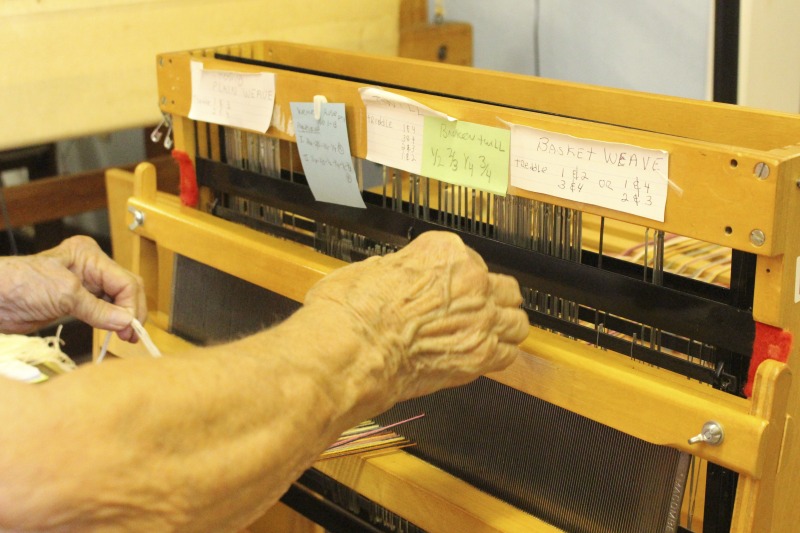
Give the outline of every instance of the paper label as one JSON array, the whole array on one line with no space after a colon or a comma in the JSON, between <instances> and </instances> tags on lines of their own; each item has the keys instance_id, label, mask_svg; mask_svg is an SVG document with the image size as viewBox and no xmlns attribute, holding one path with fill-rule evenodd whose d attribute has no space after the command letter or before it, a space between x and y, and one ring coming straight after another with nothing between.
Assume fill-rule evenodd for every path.
<instances>
[{"instance_id":1,"label":"paper label","mask_svg":"<svg viewBox=\"0 0 800 533\"><path fill-rule=\"evenodd\" d=\"M350 150L344 103L322 103L319 121L314 116L314 103L291 102L290 105L297 144L304 172L312 192L316 200L354 207L365 208L366 206L361 196Z\"/></svg>"},{"instance_id":2,"label":"paper label","mask_svg":"<svg viewBox=\"0 0 800 533\"><path fill-rule=\"evenodd\" d=\"M794 303L800 303L800 255L796 261L796 269L795 290L795 294Z\"/></svg>"},{"instance_id":3,"label":"paper label","mask_svg":"<svg viewBox=\"0 0 800 533\"><path fill-rule=\"evenodd\" d=\"M271 73L246 73L216 70L205 70L202 62L190 61L192 94L189 118L195 120L247 129L263 133L269 128L272 116L275 98L275 75Z\"/></svg>"},{"instance_id":4,"label":"paper label","mask_svg":"<svg viewBox=\"0 0 800 533\"><path fill-rule=\"evenodd\" d=\"M510 177L512 186L565 199L608 208L663 222L669 182L669 152L643 148L624 144L585 139L523 126L511 124Z\"/></svg>"},{"instance_id":5,"label":"paper label","mask_svg":"<svg viewBox=\"0 0 800 533\"><path fill-rule=\"evenodd\" d=\"M461 121L453 121L435 117L424 117L423 159L421 174L446 182L478 189L504 196L508 188L510 131L505 128L497 128Z\"/></svg>"},{"instance_id":6,"label":"paper label","mask_svg":"<svg viewBox=\"0 0 800 533\"><path fill-rule=\"evenodd\" d=\"M423 158L423 145L424 121L426 116L448 119L447 115L433 110L409 98L376 88L370 87L359 90L363 102L366 108L367 130L367 159L373 162L417 174L421 173Z\"/></svg>"}]
</instances>

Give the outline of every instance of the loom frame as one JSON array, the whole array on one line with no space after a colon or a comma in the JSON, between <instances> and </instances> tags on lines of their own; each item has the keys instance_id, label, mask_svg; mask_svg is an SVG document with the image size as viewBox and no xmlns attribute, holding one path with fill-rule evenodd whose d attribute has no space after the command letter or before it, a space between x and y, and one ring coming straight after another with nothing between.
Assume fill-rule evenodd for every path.
<instances>
[{"instance_id":1,"label":"loom frame","mask_svg":"<svg viewBox=\"0 0 800 533\"><path fill-rule=\"evenodd\" d=\"M176 146L193 156L218 156L218 130L212 125L210 140L189 121L189 60L200 60L206 68L245 72L270 71L277 72L277 105L288 111L288 101L309 100L317 93L346 104L353 156L366 157L365 116L356 88L362 83L211 57L216 53L297 65L304 69L332 71L337 77L367 77L389 83L407 80L411 72L427 86L399 93L464 120L496 126L496 118L595 139L670 150L675 175L703 176L703 180L680 181L684 194L668 202L665 223L647 222L648 226L757 254L756 281L753 314L756 320L796 333L800 330L800 312L794 299L794 259L800 256L800 240L792 237L792 228L800 227L800 118L792 115L470 69L263 41L202 51L161 54L157 60L162 111L173 114ZM786 364L768 360L758 370L753 399L738 398L611 354L596 351L534 328L522 346L524 353L512 367L491 378L645 440L678 448L740 473L731 531L779 530L799 521L800 511L791 504L800 492L789 476L800 466L800 453L791 450L800 403L797 387L791 385L791 370L799 356L796 342ZM307 288L343 263L297 244L287 242L179 205L176 198L157 192L153 168L140 166L128 206L145 214L145 221L133 234L134 269L148 281L153 328L168 329L172 258L179 253L301 302ZM374 495L384 503L387 485L400 496L385 505L415 521L434 530L454 523L441 517L462 517L473 531L503 531L494 522L511 511L492 500L450 502L439 490L447 483L401 452L397 457L347 458L320 465L319 469L369 497ZM726 441L718 447L688 445L685 440L712 418L726 427ZM641 225L639 217L564 200L554 200L557 204ZM403 468L431 475L437 489L398 473L390 461L409 461ZM499 87L493 103L477 101L483 86ZM749 239L749 229L759 228L768 236L764 244L756 247ZM516 108L531 94L536 94L535 112ZM766 180L753 174L758 163L766 163L771 171ZM274 125L267 134L291 142L292 136ZM640 407L632 414L626 406L634 396ZM540 199L536 194L510 189L511 194ZM486 518L470 509L493 509ZM447 508L434 511L430 500ZM719 202L707 203L710 194ZM269 261L270 270L259 267Z\"/></svg>"}]
</instances>

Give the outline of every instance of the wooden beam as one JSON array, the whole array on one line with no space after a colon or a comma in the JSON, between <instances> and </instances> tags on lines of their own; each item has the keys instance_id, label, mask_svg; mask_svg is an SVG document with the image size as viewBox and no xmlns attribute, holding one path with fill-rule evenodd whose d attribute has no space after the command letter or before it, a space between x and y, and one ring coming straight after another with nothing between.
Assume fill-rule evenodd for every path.
<instances>
[{"instance_id":1,"label":"wooden beam","mask_svg":"<svg viewBox=\"0 0 800 533\"><path fill-rule=\"evenodd\" d=\"M107 207L106 191L104 179L105 169L100 169L93 171L69 175L50 177L32 181L21 185L2 188L11 227L19 227L57 220L70 216ZM164 188L174 190L177 178L177 168L170 156L156 158L151 161L156 166L160 181L163 176ZM5 218L0 216L0 229L6 229ZM133 170L135 165L121 167Z\"/></svg>"}]
</instances>

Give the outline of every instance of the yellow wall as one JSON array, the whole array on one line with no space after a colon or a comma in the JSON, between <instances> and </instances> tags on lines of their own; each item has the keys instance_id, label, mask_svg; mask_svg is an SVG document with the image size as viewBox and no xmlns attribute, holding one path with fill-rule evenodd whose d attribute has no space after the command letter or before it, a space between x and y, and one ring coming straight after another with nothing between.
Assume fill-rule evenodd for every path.
<instances>
[{"instance_id":1,"label":"yellow wall","mask_svg":"<svg viewBox=\"0 0 800 533\"><path fill-rule=\"evenodd\" d=\"M160 119L157 101L155 57L157 53L215 46L265 39L290 41L386 54L396 54L398 46L399 0L187 0L2 0L0 7L0 150L157 123Z\"/></svg>"}]
</instances>

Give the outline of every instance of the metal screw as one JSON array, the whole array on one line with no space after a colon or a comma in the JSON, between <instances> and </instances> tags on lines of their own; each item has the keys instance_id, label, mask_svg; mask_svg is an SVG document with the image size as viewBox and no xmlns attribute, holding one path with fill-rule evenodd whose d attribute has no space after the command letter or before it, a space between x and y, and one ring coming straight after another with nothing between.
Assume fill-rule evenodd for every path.
<instances>
[{"instance_id":1,"label":"metal screw","mask_svg":"<svg viewBox=\"0 0 800 533\"><path fill-rule=\"evenodd\" d=\"M755 246L761 247L766 241L766 236L762 230L758 229L753 229L750 234L750 242Z\"/></svg>"},{"instance_id":2,"label":"metal screw","mask_svg":"<svg viewBox=\"0 0 800 533\"><path fill-rule=\"evenodd\" d=\"M763 180L769 176L770 172L769 166L766 163L760 162L756 164L754 170L754 174L756 178Z\"/></svg>"},{"instance_id":3,"label":"metal screw","mask_svg":"<svg viewBox=\"0 0 800 533\"><path fill-rule=\"evenodd\" d=\"M800 188L800 180L799 178L796 182L796 185L799 190Z\"/></svg>"}]
</instances>

